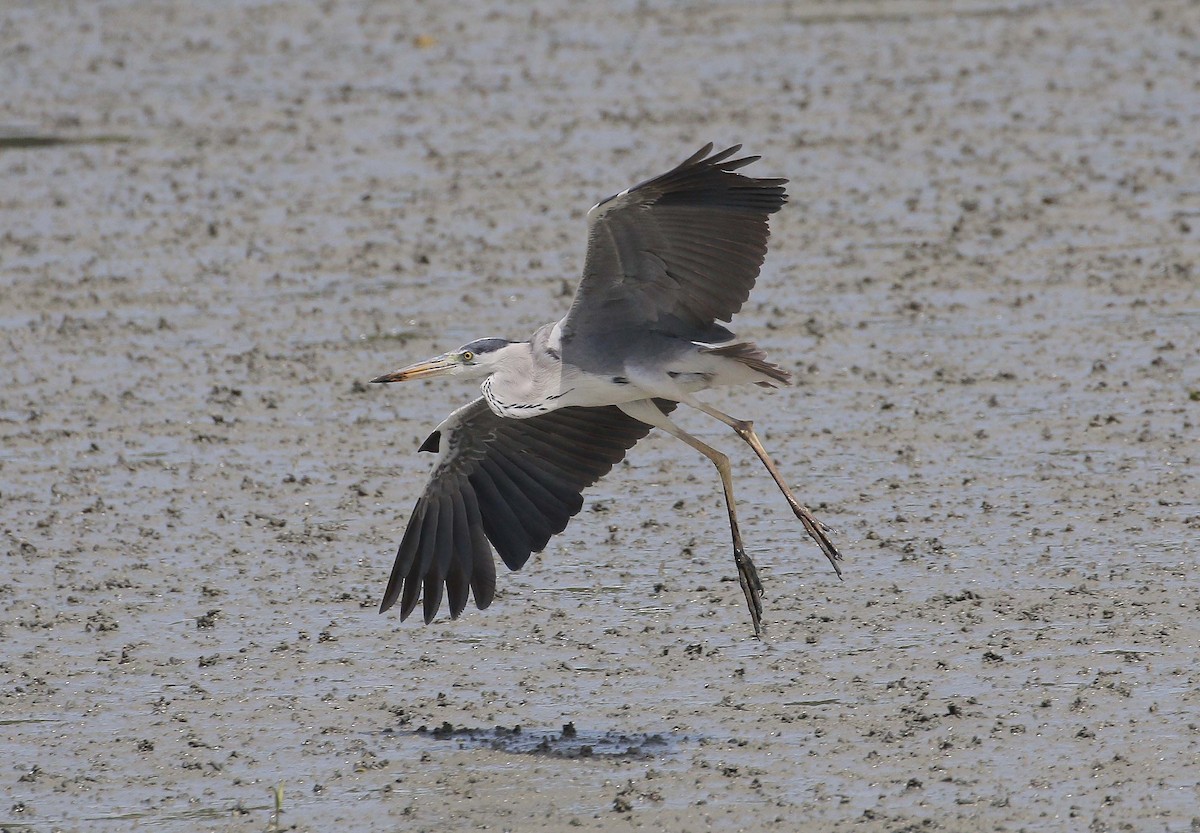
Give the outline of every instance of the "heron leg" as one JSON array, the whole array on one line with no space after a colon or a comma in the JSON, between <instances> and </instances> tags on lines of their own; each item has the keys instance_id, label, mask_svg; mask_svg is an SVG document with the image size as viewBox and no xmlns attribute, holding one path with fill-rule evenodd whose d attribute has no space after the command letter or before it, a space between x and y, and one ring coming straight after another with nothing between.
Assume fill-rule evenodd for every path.
<instances>
[{"instance_id":1,"label":"heron leg","mask_svg":"<svg viewBox=\"0 0 1200 833\"><path fill-rule=\"evenodd\" d=\"M761 598L763 594L763 586L756 567L744 548L736 515L730 463L728 457L677 426L648 399L619 405L621 409L634 418L659 428L684 442L704 455L715 465L720 475L726 503L734 550L734 558L741 588L744 594L756 636L761 636L763 631Z\"/></svg>"},{"instance_id":2,"label":"heron leg","mask_svg":"<svg viewBox=\"0 0 1200 833\"><path fill-rule=\"evenodd\" d=\"M830 562L840 579L842 575L839 562L843 558L828 536L828 530L805 505L799 502L795 497L755 432L751 421L739 420L705 403L690 397L684 402L708 414L730 426L755 452L770 474L809 535L819 546Z\"/></svg>"}]
</instances>

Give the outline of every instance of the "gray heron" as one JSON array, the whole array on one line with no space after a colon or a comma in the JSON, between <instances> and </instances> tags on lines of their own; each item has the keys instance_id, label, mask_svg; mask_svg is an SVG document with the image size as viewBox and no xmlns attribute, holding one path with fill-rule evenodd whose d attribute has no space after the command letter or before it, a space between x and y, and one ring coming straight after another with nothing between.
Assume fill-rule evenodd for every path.
<instances>
[{"instance_id":1,"label":"gray heron","mask_svg":"<svg viewBox=\"0 0 1200 833\"><path fill-rule=\"evenodd\" d=\"M785 178L751 178L737 171L760 157L736 157L740 144L714 154L710 143L673 169L600 202L588 211L588 244L583 275L565 318L537 329L527 341L486 338L371 380L386 383L445 376L482 377L482 395L442 421L419 448L438 455L401 541L381 606L381 613L400 601L403 621L422 597L425 623L432 622L446 593L452 619L461 615L471 592L479 610L492 602L496 579L493 546L509 569L518 570L581 510L583 490L605 475L652 427L661 429L705 455L719 471L732 536L735 565L756 635L762 635L762 582L743 544L737 520L729 457L676 425L669 415L679 403L693 407L723 422L754 450L802 524L841 577L840 556L822 524L795 498L749 421L737 419L695 398L707 388L754 383L768 388L790 383L790 373L768 361L763 351L723 326L742 307L755 283L766 254L769 216L786 204Z\"/></svg>"}]
</instances>

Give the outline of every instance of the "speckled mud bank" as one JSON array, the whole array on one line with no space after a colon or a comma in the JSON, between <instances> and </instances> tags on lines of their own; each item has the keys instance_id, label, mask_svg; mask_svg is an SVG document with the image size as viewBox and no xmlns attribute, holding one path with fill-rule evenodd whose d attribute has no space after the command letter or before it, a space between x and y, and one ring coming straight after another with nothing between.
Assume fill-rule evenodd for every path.
<instances>
[{"instance_id":1,"label":"speckled mud bank","mask_svg":"<svg viewBox=\"0 0 1200 833\"><path fill-rule=\"evenodd\" d=\"M421 830L1190 831L1200 822L1200 593L1197 589L1200 266L1200 8L1195 3L933 2L578 4L14 2L0 10L0 568L0 831ZM735 456L744 533L766 583L767 640L753 640L733 568L719 489L708 462L666 437L651 437L591 493L582 515L520 574L503 574L493 608L424 626L374 612L406 517L429 469L416 445L472 388L451 382L381 390L367 378L480 335L522 336L562 313L581 264L586 208L710 142L745 142L760 174L792 178L759 288L734 325L799 377L796 388L713 400L757 424L799 493L832 528L848 559L839 583L753 458L722 425L685 414L686 425Z\"/></svg>"}]
</instances>

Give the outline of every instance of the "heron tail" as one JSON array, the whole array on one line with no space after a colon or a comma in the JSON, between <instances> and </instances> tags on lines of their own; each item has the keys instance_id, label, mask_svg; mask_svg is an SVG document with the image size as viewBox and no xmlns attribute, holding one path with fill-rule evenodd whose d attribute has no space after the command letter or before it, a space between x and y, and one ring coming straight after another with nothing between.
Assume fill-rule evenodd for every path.
<instances>
[{"instance_id":1,"label":"heron tail","mask_svg":"<svg viewBox=\"0 0 1200 833\"><path fill-rule=\"evenodd\" d=\"M752 342L739 342L720 346L704 348L703 352L732 359L739 362L754 371L770 378L772 382L759 382L758 384L770 387L777 387L776 383L784 385L791 385L791 374L767 360L765 352Z\"/></svg>"}]
</instances>

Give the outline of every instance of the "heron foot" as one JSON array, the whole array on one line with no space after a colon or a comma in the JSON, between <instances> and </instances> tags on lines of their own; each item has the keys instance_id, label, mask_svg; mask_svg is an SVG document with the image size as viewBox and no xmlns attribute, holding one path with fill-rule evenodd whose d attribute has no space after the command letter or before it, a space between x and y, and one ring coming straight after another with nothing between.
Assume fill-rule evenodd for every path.
<instances>
[{"instance_id":1,"label":"heron foot","mask_svg":"<svg viewBox=\"0 0 1200 833\"><path fill-rule=\"evenodd\" d=\"M842 556L829 537L829 529L815 517L807 507L798 503L792 503L792 507L796 516L802 523L806 531L826 556L839 578L843 576L838 562L842 560Z\"/></svg>"},{"instance_id":2,"label":"heron foot","mask_svg":"<svg viewBox=\"0 0 1200 833\"><path fill-rule=\"evenodd\" d=\"M751 559L741 547L735 547L734 557L740 584L746 599L756 637L761 637L763 631L761 598L763 594L763 586L756 567Z\"/></svg>"}]
</instances>

